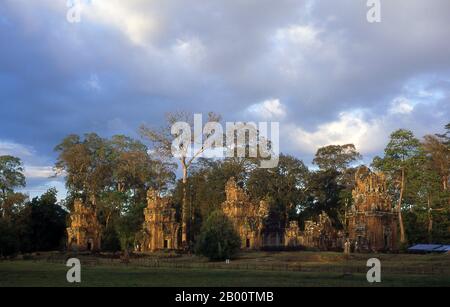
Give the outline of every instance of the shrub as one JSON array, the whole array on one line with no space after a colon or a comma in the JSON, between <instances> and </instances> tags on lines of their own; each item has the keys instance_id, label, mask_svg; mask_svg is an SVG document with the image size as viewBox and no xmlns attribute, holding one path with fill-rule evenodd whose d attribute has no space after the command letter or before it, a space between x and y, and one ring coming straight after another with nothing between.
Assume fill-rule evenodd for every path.
<instances>
[{"instance_id":1,"label":"shrub","mask_svg":"<svg viewBox=\"0 0 450 307\"><path fill-rule=\"evenodd\" d=\"M207 257L211 260L221 260L230 259L237 254L241 245L240 238L229 219L220 211L216 211L211 214L202 227L200 235L198 238L195 250L196 253Z\"/></svg>"}]
</instances>

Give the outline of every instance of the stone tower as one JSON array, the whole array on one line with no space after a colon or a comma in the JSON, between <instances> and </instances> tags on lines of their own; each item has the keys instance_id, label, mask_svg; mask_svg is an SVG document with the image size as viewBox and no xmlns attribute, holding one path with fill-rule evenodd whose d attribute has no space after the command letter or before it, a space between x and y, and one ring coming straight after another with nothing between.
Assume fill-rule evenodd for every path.
<instances>
[{"instance_id":1,"label":"stone tower","mask_svg":"<svg viewBox=\"0 0 450 307\"><path fill-rule=\"evenodd\" d=\"M347 214L346 221L349 238L356 250L371 252L389 251L393 251L397 249L397 213L392 207L391 201L386 189L386 179L383 173L374 173L368 168L363 166L358 169L355 176L356 185L352 193L354 204Z\"/></svg>"},{"instance_id":2,"label":"stone tower","mask_svg":"<svg viewBox=\"0 0 450 307\"><path fill-rule=\"evenodd\" d=\"M284 237L285 246L292 247L296 247L300 245L301 233L299 226L297 221L290 221L289 225L290 226L286 228L285 233L285 239Z\"/></svg>"},{"instance_id":3,"label":"stone tower","mask_svg":"<svg viewBox=\"0 0 450 307\"><path fill-rule=\"evenodd\" d=\"M178 249L178 237L179 223L176 222L176 210L172 208L172 204L169 198L161 198L155 190L149 190L147 194L147 199L148 205L144 210L145 220L143 227L142 235L138 249L138 250L146 252L150 251L151 252L164 249Z\"/></svg>"},{"instance_id":4,"label":"stone tower","mask_svg":"<svg viewBox=\"0 0 450 307\"><path fill-rule=\"evenodd\" d=\"M84 205L80 199L74 201L74 209L70 216L70 225L67 229L68 239L68 250L85 251L98 251L101 247L101 226L98 221L95 209Z\"/></svg>"},{"instance_id":5,"label":"stone tower","mask_svg":"<svg viewBox=\"0 0 450 307\"><path fill-rule=\"evenodd\" d=\"M267 217L269 212L268 204L264 201L256 202L252 202L243 189L238 186L234 178L231 178L226 185L226 200L222 205L222 209L224 213L232 222L241 239L241 248L246 249L257 249L262 247L263 241L263 231L264 221Z\"/></svg>"}]
</instances>

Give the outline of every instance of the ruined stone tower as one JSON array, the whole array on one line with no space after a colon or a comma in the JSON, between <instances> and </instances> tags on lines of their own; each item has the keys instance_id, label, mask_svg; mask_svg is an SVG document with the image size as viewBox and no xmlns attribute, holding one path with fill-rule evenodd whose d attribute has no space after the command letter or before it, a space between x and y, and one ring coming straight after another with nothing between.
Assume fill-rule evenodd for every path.
<instances>
[{"instance_id":1,"label":"ruined stone tower","mask_svg":"<svg viewBox=\"0 0 450 307\"><path fill-rule=\"evenodd\" d=\"M285 233L285 239L284 237L285 246L290 247L296 247L300 245L301 233L299 226L297 221L290 221L289 226L286 228Z\"/></svg>"},{"instance_id":2,"label":"ruined stone tower","mask_svg":"<svg viewBox=\"0 0 450 307\"><path fill-rule=\"evenodd\" d=\"M224 213L232 222L241 239L241 248L246 249L257 249L262 247L263 241L263 231L264 221L267 217L269 212L268 204L264 201L256 202L252 202L243 189L238 186L234 178L231 178L226 185L226 200L222 205L222 209Z\"/></svg>"},{"instance_id":3,"label":"ruined stone tower","mask_svg":"<svg viewBox=\"0 0 450 307\"><path fill-rule=\"evenodd\" d=\"M392 251L397 249L397 213L392 207L391 201L386 188L386 179L383 173L374 173L368 168L363 166L359 168L355 175L356 185L352 193L354 204L347 214L346 221L349 238L356 250L371 252L388 251Z\"/></svg>"},{"instance_id":4,"label":"ruined stone tower","mask_svg":"<svg viewBox=\"0 0 450 307\"><path fill-rule=\"evenodd\" d=\"M148 205L144 210L145 220L143 227L142 235L137 249L144 252L150 251L152 252L164 249L178 249L179 243L178 237L179 223L176 222L176 210L172 206L170 199L160 197L155 190L149 190L147 194L147 199Z\"/></svg>"},{"instance_id":5,"label":"ruined stone tower","mask_svg":"<svg viewBox=\"0 0 450 307\"><path fill-rule=\"evenodd\" d=\"M80 199L74 201L74 209L70 216L70 225L67 229L68 239L68 250L85 251L98 251L101 247L101 226L98 221L95 209L84 205Z\"/></svg>"}]
</instances>

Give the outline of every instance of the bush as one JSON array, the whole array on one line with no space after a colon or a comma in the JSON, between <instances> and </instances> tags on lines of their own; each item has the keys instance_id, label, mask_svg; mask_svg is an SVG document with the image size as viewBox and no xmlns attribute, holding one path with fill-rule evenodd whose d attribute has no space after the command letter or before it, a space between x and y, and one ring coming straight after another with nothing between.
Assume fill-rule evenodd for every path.
<instances>
[{"instance_id":1,"label":"bush","mask_svg":"<svg viewBox=\"0 0 450 307\"><path fill-rule=\"evenodd\" d=\"M229 219L220 211L216 211L211 214L203 226L195 248L196 253L207 257L211 260L221 260L230 259L237 254L241 245L240 238Z\"/></svg>"},{"instance_id":2,"label":"bush","mask_svg":"<svg viewBox=\"0 0 450 307\"><path fill-rule=\"evenodd\" d=\"M0 258L5 257L12 256L19 252L19 238L17 235L16 230L13 224L8 221L4 219L0 218Z\"/></svg>"},{"instance_id":3,"label":"bush","mask_svg":"<svg viewBox=\"0 0 450 307\"><path fill-rule=\"evenodd\" d=\"M101 246L102 251L111 252L116 252L121 250L120 240L116 231L113 227L108 227L103 233L102 235Z\"/></svg>"}]
</instances>

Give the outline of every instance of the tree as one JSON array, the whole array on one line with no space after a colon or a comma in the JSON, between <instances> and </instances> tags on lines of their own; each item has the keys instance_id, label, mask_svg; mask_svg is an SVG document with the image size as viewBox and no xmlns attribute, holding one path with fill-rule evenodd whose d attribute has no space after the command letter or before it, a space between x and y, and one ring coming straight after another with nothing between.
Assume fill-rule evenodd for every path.
<instances>
[{"instance_id":1,"label":"tree","mask_svg":"<svg viewBox=\"0 0 450 307\"><path fill-rule=\"evenodd\" d=\"M317 152L313 161L313 164L317 165L321 170L333 170L342 173L348 168L352 163L362 159L362 157L360 153L356 151L355 145L351 144L344 145L332 145L320 148Z\"/></svg>"},{"instance_id":2,"label":"tree","mask_svg":"<svg viewBox=\"0 0 450 307\"><path fill-rule=\"evenodd\" d=\"M444 140L444 144L450 147L450 123L449 123L445 126L446 132L442 134L436 134L437 137Z\"/></svg>"},{"instance_id":3,"label":"tree","mask_svg":"<svg viewBox=\"0 0 450 307\"><path fill-rule=\"evenodd\" d=\"M112 150L107 141L94 133L84 135L84 140L77 135L70 135L63 140L60 144L55 147L55 151L59 153L55 167L57 173L65 173L66 177L66 187L74 193L83 195L90 201L93 206L97 206L97 201L99 194L112 184L113 172L111 160L112 160Z\"/></svg>"},{"instance_id":4,"label":"tree","mask_svg":"<svg viewBox=\"0 0 450 307\"><path fill-rule=\"evenodd\" d=\"M209 217L211 213L219 209L221 204L225 201L225 186L227 181L233 176L241 185L248 179L249 169L254 168L251 162L246 159L229 158L222 160L199 158L192 166L186 188L191 220L191 224L189 229L191 241L195 242L201 230L201 225ZM179 180L173 192L175 205L179 208L183 201L183 182Z\"/></svg>"},{"instance_id":5,"label":"tree","mask_svg":"<svg viewBox=\"0 0 450 307\"><path fill-rule=\"evenodd\" d=\"M403 199L407 182L407 173L413 169L415 159L420 155L420 142L410 130L400 129L391 134L390 140L385 149L383 158L375 157L372 164L375 168L384 172L388 175L388 182L391 182L391 191L397 199L397 205L398 217L400 228L400 242L405 245L406 241L406 237L403 219L402 210Z\"/></svg>"},{"instance_id":6,"label":"tree","mask_svg":"<svg viewBox=\"0 0 450 307\"><path fill-rule=\"evenodd\" d=\"M12 221L8 220L9 219L0 218L0 258L10 256L15 254L19 251L20 245L19 238L15 226Z\"/></svg>"},{"instance_id":7,"label":"tree","mask_svg":"<svg viewBox=\"0 0 450 307\"><path fill-rule=\"evenodd\" d=\"M309 170L302 161L288 155L280 154L279 161L277 168L267 169L256 168L252 171L246 184L248 190L251 197L256 200L266 199L271 200L269 216L266 225L267 228L282 233L290 220L297 219L298 215L298 211L305 200L308 187L307 184L310 174Z\"/></svg>"},{"instance_id":8,"label":"tree","mask_svg":"<svg viewBox=\"0 0 450 307\"><path fill-rule=\"evenodd\" d=\"M323 212L327 213L333 222L334 225L339 228L343 225L342 217L343 215L341 211L346 209L341 201L341 194L344 189L344 186L340 184L338 179L339 173L334 170L325 170L321 171L317 171L310 174L307 184L307 192L306 197L299 209L301 220L302 221L312 218Z\"/></svg>"},{"instance_id":9,"label":"tree","mask_svg":"<svg viewBox=\"0 0 450 307\"><path fill-rule=\"evenodd\" d=\"M443 191L447 191L450 174L450 147L445 144L446 140L444 138L431 135L426 135L422 144L422 145L426 155L429 157L430 166L440 175L441 181Z\"/></svg>"},{"instance_id":10,"label":"tree","mask_svg":"<svg viewBox=\"0 0 450 307\"><path fill-rule=\"evenodd\" d=\"M168 113L166 116L166 122L167 124L159 129L153 129L144 125L140 127L140 131L141 135L152 143L154 151L162 157L172 157L173 141L179 136L172 134L172 129L177 122L185 122L193 131L193 121L187 113L183 112L177 113ZM183 197L182 206L182 243L186 248L189 244L190 239L188 236L188 224L190 219L189 212L187 194L187 190L188 172L194 161L204 152L211 147L205 142L201 144L189 157L187 148L189 147L196 137L195 132L191 135L192 139L190 144L186 144L180 143L180 154L177 158L181 164L182 170ZM221 118L217 114L210 112L208 115L208 122L219 122Z\"/></svg>"},{"instance_id":11,"label":"tree","mask_svg":"<svg viewBox=\"0 0 450 307\"><path fill-rule=\"evenodd\" d=\"M363 158L352 143L344 145L332 145L319 148L312 163L317 165L319 169L311 174L308 181L308 195L301 209L301 215L303 219L310 218L319 214L323 211L329 215L335 226L341 228L344 224L344 220L346 208L351 199L351 192L354 186L354 176L356 169L351 166Z\"/></svg>"},{"instance_id":12,"label":"tree","mask_svg":"<svg viewBox=\"0 0 450 307\"><path fill-rule=\"evenodd\" d=\"M121 215L116 224L116 230L120 243L123 252L128 255L129 251L133 248L135 241L136 235L142 226L144 221L144 217L143 212L145 207L145 203L141 205L137 205L131 206Z\"/></svg>"},{"instance_id":13,"label":"tree","mask_svg":"<svg viewBox=\"0 0 450 307\"><path fill-rule=\"evenodd\" d=\"M31 212L28 224L29 236L28 241L31 242L31 251L50 251L60 248L66 233L66 221L67 213L57 202L57 190L52 188L39 197L34 198L28 206Z\"/></svg>"},{"instance_id":14,"label":"tree","mask_svg":"<svg viewBox=\"0 0 450 307\"><path fill-rule=\"evenodd\" d=\"M0 156L0 207L1 217L5 217L11 214L12 208L17 201L23 201L24 197L21 198L22 194L14 193L14 189L20 187L25 187L25 177L23 173L24 171L22 163L20 159L12 156Z\"/></svg>"},{"instance_id":15,"label":"tree","mask_svg":"<svg viewBox=\"0 0 450 307\"><path fill-rule=\"evenodd\" d=\"M229 219L220 211L214 211L203 226L196 247L196 253L207 257L211 260L224 260L233 258L237 253L241 245L240 238Z\"/></svg>"}]
</instances>

